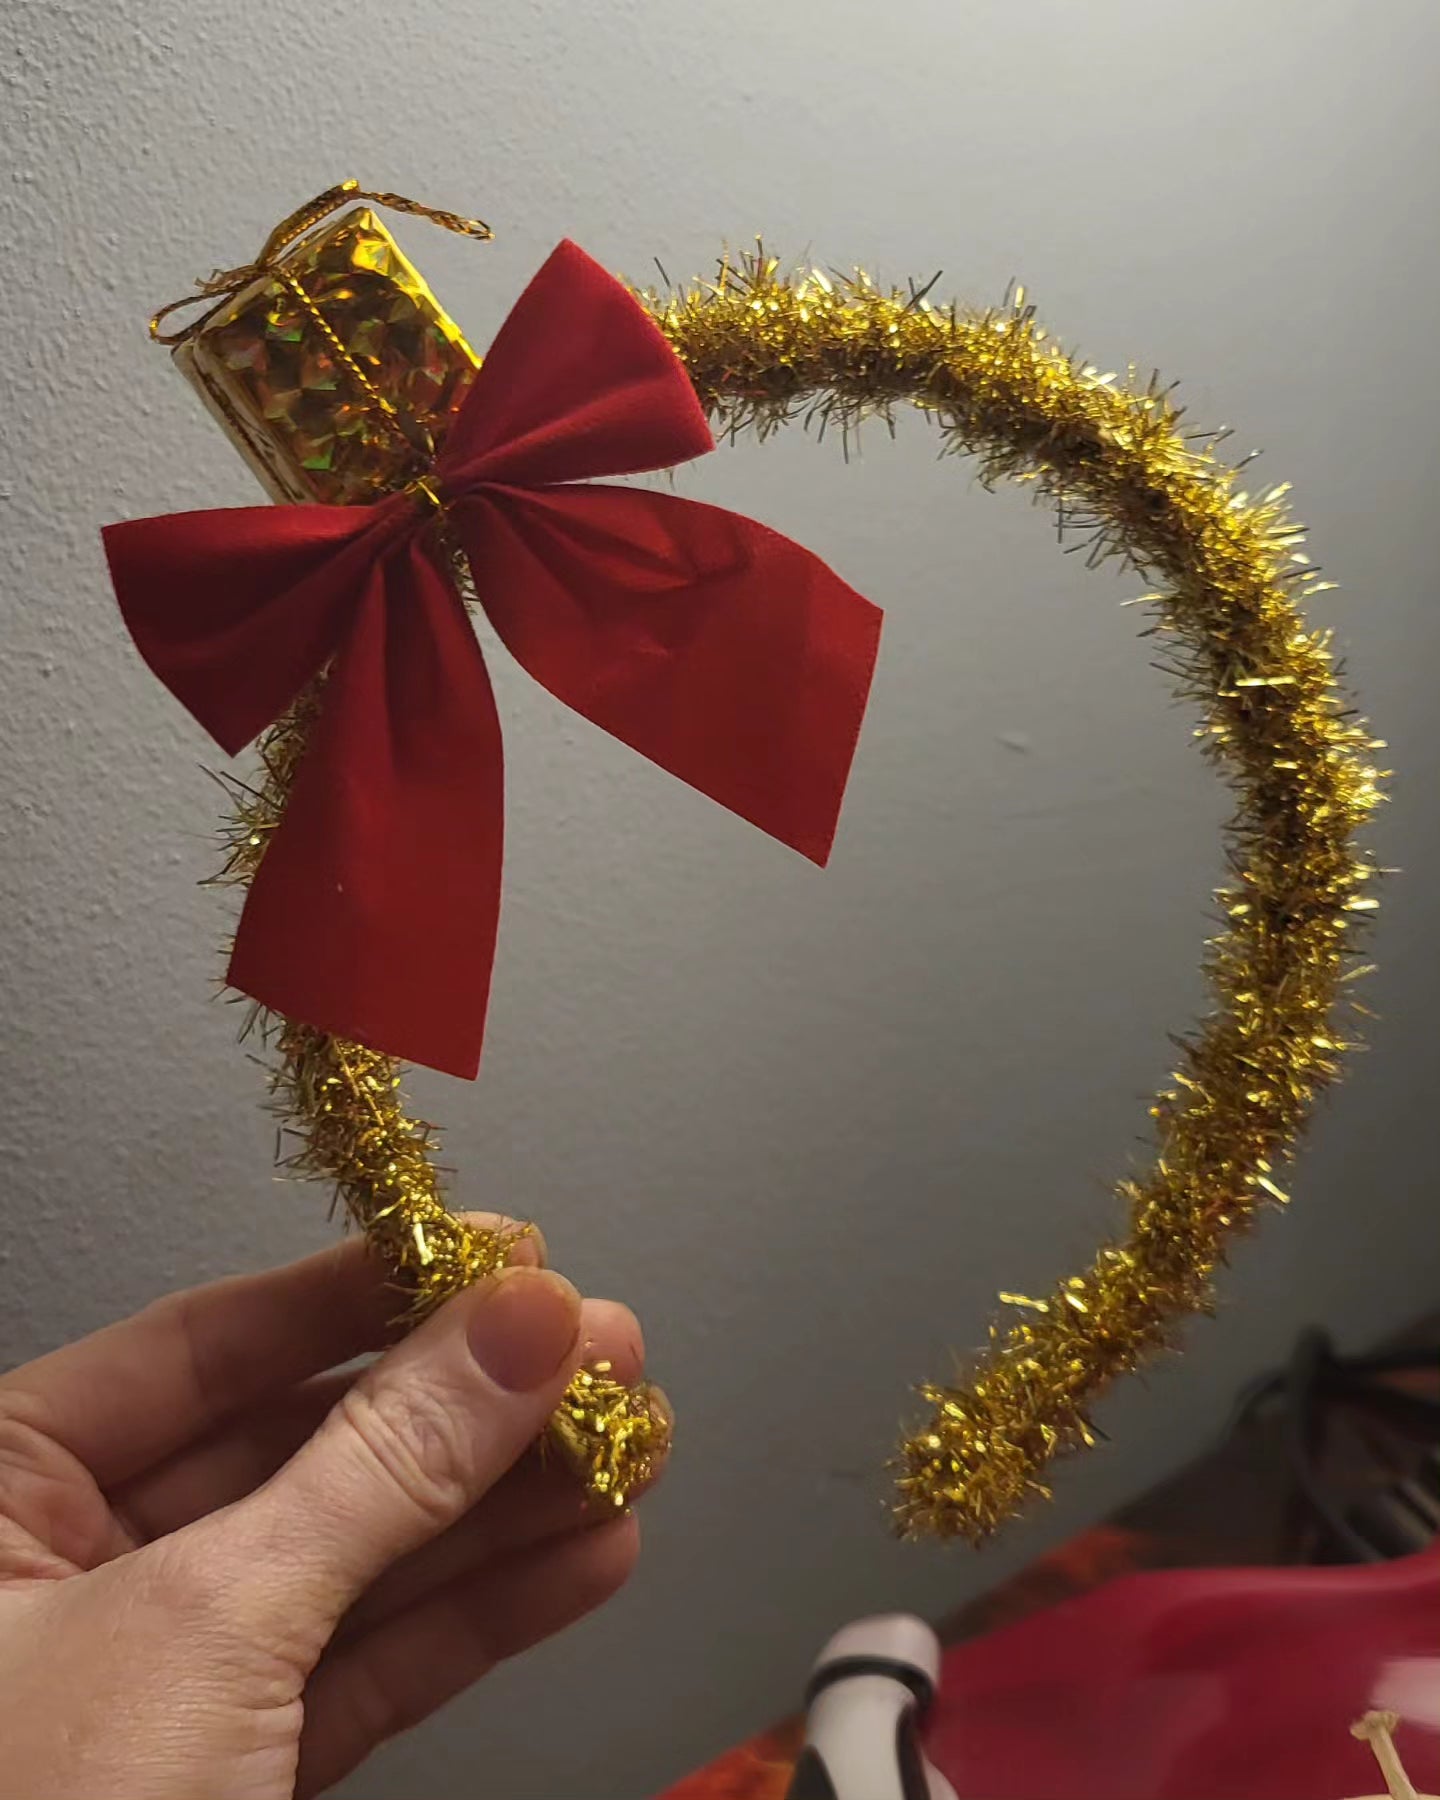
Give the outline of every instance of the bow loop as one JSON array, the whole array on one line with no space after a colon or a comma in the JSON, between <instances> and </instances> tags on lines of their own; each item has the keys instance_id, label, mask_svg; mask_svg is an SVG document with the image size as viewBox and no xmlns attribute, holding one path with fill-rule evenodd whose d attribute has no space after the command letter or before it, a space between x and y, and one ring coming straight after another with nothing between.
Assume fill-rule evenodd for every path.
<instances>
[{"instance_id":1,"label":"bow loop","mask_svg":"<svg viewBox=\"0 0 1440 1800\"><path fill-rule=\"evenodd\" d=\"M106 527L102 536L124 622L148 666L228 754L236 754L270 725L336 653L370 571L423 522L412 501L398 494L373 507L294 506L226 509L126 522Z\"/></svg>"},{"instance_id":2,"label":"bow loop","mask_svg":"<svg viewBox=\"0 0 1440 1800\"><path fill-rule=\"evenodd\" d=\"M450 431L436 464L450 492L486 482L528 487L646 472L685 462L714 449L714 440L684 368L659 329L625 288L574 243L562 241L538 272L502 326L475 379L471 396Z\"/></svg>"}]
</instances>

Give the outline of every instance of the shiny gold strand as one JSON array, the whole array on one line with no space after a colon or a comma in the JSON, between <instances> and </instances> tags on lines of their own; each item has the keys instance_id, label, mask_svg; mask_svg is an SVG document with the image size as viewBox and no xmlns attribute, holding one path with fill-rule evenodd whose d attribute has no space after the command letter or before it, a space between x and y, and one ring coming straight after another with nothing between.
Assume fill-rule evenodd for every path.
<instances>
[{"instance_id":1,"label":"shiny gold strand","mask_svg":"<svg viewBox=\"0 0 1440 1800\"><path fill-rule=\"evenodd\" d=\"M662 1453L669 1448L673 1420L654 1388L628 1386L615 1379L608 1361L580 1371L550 1424L549 1435L571 1467L581 1475L589 1496L623 1509L629 1496L649 1477Z\"/></svg>"},{"instance_id":2,"label":"shiny gold strand","mask_svg":"<svg viewBox=\"0 0 1440 1800\"><path fill-rule=\"evenodd\" d=\"M1278 1178L1316 1093L1334 1079L1353 1036L1343 983L1354 974L1354 931L1374 909L1374 866L1355 850L1353 836L1379 802L1378 741L1349 709L1336 681L1329 633L1306 629L1296 603L1321 590L1279 486L1248 495L1215 450L1223 435L1189 431L1168 388L1100 372L1070 356L1041 330L1021 293L1004 309L972 314L930 304L929 287L883 291L863 276L789 275L764 253L722 263L717 281L645 298L722 430L764 437L791 420L850 439L862 421L908 401L933 419L943 452L974 455L982 481L1025 480L1058 509L1061 527L1095 563L1114 558L1158 588L1144 597L1162 668L1202 713L1196 736L1237 796L1226 839L1229 880L1218 892L1222 926L1205 953L1213 1010L1180 1044L1175 1070L1155 1102L1157 1159L1143 1179L1119 1183L1130 1231L1044 1297L1001 1296L1019 1315L991 1326L989 1346L959 1384L922 1387L931 1415L900 1447L896 1515L902 1532L982 1540L1046 1488L1043 1474L1055 1456L1095 1440L1089 1409L1110 1382L1169 1341L1182 1316L1209 1309L1227 1242L1264 1205L1286 1199Z\"/></svg>"}]
</instances>

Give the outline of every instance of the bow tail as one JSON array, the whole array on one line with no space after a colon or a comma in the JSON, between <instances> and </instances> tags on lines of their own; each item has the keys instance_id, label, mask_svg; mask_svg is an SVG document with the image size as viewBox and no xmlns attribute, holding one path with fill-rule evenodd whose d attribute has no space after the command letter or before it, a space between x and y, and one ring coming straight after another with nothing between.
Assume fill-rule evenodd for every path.
<instances>
[{"instance_id":1,"label":"bow tail","mask_svg":"<svg viewBox=\"0 0 1440 1800\"><path fill-rule=\"evenodd\" d=\"M326 680L323 704L282 819L250 888L228 973L231 984L280 1014L399 1057L472 1079L478 1069L498 920L503 822L503 764L499 723L487 671L459 596L418 543L410 543L373 570L355 619Z\"/></svg>"},{"instance_id":2,"label":"bow tail","mask_svg":"<svg viewBox=\"0 0 1440 1800\"><path fill-rule=\"evenodd\" d=\"M483 606L512 655L545 687L583 716L713 799L823 866L828 859L876 661L882 613L804 548L757 523L718 508L653 491L598 484L523 489L487 486L461 499L455 510Z\"/></svg>"}]
</instances>

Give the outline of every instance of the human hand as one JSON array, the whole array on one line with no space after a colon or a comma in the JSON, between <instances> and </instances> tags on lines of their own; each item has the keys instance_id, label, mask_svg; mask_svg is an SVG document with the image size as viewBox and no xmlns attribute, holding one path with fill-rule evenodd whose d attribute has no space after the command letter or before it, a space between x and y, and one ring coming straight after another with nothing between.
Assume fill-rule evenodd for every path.
<instances>
[{"instance_id":1,"label":"human hand","mask_svg":"<svg viewBox=\"0 0 1440 1800\"><path fill-rule=\"evenodd\" d=\"M389 1736L415 1724L497 1663L574 1622L622 1585L638 1553L635 1519L587 1507L573 1476L533 1448L578 1364L608 1359L627 1383L641 1376L640 1327L625 1307L587 1299L542 1267L543 1243L519 1238L506 1271L456 1298L360 1373L338 1366L392 1342L396 1297L358 1239L281 1269L186 1291L0 1379L0 1788L30 1800L286 1800L320 1793Z\"/></svg>"}]
</instances>

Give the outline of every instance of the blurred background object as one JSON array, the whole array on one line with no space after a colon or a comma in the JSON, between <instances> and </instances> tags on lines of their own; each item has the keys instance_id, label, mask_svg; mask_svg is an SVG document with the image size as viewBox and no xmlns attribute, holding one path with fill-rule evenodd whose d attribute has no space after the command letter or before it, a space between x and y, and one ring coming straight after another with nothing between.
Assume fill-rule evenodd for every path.
<instances>
[{"instance_id":1,"label":"blurred background object","mask_svg":"<svg viewBox=\"0 0 1440 1800\"><path fill-rule=\"evenodd\" d=\"M1303 1332L1285 1368L1246 1386L1221 1443L1165 1484L965 1607L941 1628L946 1648L925 1726L926 1753L964 1800L1345 1800L1374 1786L1369 1750L1348 1735L1348 1722L1371 1706L1393 1709L1405 1726L1406 1766L1417 1789L1440 1788L1440 1318L1431 1320L1376 1354L1343 1359L1322 1330ZM663 1800L783 1800L804 1736L798 1713L670 1789Z\"/></svg>"}]
</instances>

